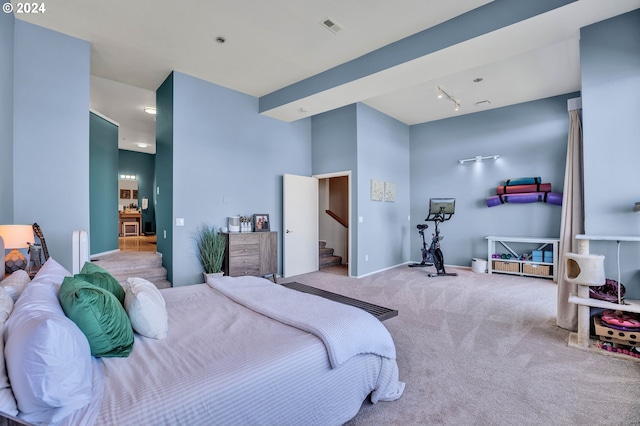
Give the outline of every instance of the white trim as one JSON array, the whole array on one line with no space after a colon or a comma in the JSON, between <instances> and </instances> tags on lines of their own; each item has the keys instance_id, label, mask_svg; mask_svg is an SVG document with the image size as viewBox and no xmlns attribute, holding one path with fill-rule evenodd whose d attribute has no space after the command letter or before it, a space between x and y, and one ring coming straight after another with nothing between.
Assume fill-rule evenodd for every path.
<instances>
[{"instance_id":1,"label":"white trim","mask_svg":"<svg viewBox=\"0 0 640 426\"><path fill-rule=\"evenodd\" d=\"M351 270L353 264L352 259L353 231L352 218L352 171L344 171L340 172L337 172L321 174L311 175L319 181L321 179L327 179L329 178L347 176L348 178L348 208L349 222L350 224L348 228L348 262L347 267L348 273L348 277L353 277L352 268Z\"/></svg>"},{"instance_id":2,"label":"white trim","mask_svg":"<svg viewBox=\"0 0 640 426\"><path fill-rule=\"evenodd\" d=\"M567 105L568 111L580 109L582 109L582 102L581 97L577 98L568 99L567 101Z\"/></svg>"},{"instance_id":3,"label":"white trim","mask_svg":"<svg viewBox=\"0 0 640 426\"><path fill-rule=\"evenodd\" d=\"M119 127L119 123L103 114L91 108L90 107L90 112L107 121Z\"/></svg>"},{"instance_id":4,"label":"white trim","mask_svg":"<svg viewBox=\"0 0 640 426\"><path fill-rule=\"evenodd\" d=\"M99 256L102 256L118 252L121 250L119 249L114 249L116 250L112 250L94 254L90 254L89 258L91 259L89 260L95 260L93 259Z\"/></svg>"}]
</instances>

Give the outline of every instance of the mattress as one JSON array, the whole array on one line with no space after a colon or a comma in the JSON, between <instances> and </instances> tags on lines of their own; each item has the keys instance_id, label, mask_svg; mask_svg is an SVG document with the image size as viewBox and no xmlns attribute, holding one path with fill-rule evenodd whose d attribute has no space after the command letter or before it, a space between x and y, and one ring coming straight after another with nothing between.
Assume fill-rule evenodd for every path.
<instances>
[{"instance_id":1,"label":"mattress","mask_svg":"<svg viewBox=\"0 0 640 426\"><path fill-rule=\"evenodd\" d=\"M370 354L356 355L336 368L331 368L326 349L322 341L315 335L276 321L242 306L204 284L162 290L169 316L169 336L162 341L136 336L133 350L128 358L105 358L97 365L104 373L104 396L91 407L99 410L96 425L182 424L187 425L340 425L356 415L362 403L381 381L391 389L399 389L398 397L402 392L403 384L397 380L397 364L394 372L384 371L379 355Z\"/></svg>"}]
</instances>

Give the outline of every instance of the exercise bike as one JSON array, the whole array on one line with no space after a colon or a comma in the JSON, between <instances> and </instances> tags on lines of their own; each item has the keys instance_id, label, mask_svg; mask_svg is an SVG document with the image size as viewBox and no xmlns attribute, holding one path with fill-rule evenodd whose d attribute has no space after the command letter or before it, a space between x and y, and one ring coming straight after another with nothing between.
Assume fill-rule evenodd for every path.
<instances>
[{"instance_id":1,"label":"exercise bike","mask_svg":"<svg viewBox=\"0 0 640 426\"><path fill-rule=\"evenodd\" d=\"M445 221L450 220L454 213L455 207L455 199L451 198L443 198L435 199L431 198L430 203L429 214L425 221L433 221L435 224L435 232L432 236L431 245L427 248L426 242L424 234L424 230L428 228L428 224L418 224L417 228L422 238L423 246L421 250L423 260L419 263L414 263L407 265L410 267L418 267L435 266L436 270L435 274L429 274L429 277L446 276L457 276L457 273L447 273L444 266L444 261L442 252L440 248L440 242L444 237L440 235L439 224Z\"/></svg>"}]
</instances>

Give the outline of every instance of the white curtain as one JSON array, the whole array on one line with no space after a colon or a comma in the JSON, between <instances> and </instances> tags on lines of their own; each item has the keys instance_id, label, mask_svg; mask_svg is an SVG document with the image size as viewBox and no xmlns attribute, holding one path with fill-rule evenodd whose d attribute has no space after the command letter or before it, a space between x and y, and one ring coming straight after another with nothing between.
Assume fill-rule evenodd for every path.
<instances>
[{"instance_id":1,"label":"white curtain","mask_svg":"<svg viewBox=\"0 0 640 426\"><path fill-rule=\"evenodd\" d=\"M559 247L558 278L557 319L557 326L573 331L577 330L577 305L568 303L569 294L576 292L576 286L569 283L564 280L565 271L564 254L568 252L577 252L576 235L584 233L583 182L582 131L579 110L570 110L570 124L563 196L562 216Z\"/></svg>"}]
</instances>

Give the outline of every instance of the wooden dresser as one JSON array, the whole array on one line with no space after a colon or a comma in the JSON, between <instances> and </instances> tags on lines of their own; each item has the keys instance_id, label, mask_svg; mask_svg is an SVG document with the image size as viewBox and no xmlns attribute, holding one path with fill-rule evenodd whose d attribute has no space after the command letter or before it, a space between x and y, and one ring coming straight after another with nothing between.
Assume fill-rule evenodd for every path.
<instances>
[{"instance_id":1,"label":"wooden dresser","mask_svg":"<svg viewBox=\"0 0 640 426\"><path fill-rule=\"evenodd\" d=\"M228 233L224 264L223 268L226 275L235 277L248 275L257 276L265 276L272 275L274 282L276 281L277 267L277 232L252 232L248 233Z\"/></svg>"}]
</instances>

